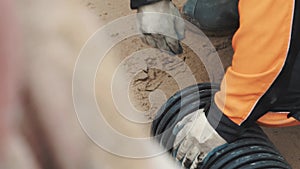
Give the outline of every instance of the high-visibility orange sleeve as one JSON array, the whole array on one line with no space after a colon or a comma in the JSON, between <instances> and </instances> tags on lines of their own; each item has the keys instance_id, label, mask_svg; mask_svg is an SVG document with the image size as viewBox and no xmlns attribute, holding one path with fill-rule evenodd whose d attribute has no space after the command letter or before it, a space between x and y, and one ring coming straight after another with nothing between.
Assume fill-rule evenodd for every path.
<instances>
[{"instance_id":1,"label":"high-visibility orange sleeve","mask_svg":"<svg viewBox=\"0 0 300 169\"><path fill-rule=\"evenodd\" d=\"M232 64L226 72L221 85L221 90L215 96L215 101L217 105L231 120L240 125L248 117L259 100L270 87L281 71L283 67L287 57L291 35L291 29L293 21L294 0L239 0L240 26L233 38L232 42L234 53ZM287 120L287 116L279 113L267 114L258 121L266 125L286 125L295 124L295 120L291 118Z\"/></svg>"}]
</instances>

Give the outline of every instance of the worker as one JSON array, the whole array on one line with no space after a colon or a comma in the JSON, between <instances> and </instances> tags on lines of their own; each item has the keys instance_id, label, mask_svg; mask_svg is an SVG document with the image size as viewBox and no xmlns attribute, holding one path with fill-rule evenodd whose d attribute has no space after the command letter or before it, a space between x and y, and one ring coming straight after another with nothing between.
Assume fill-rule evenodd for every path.
<instances>
[{"instance_id":1,"label":"worker","mask_svg":"<svg viewBox=\"0 0 300 169\"><path fill-rule=\"evenodd\" d=\"M198 21L201 29L218 32L236 30L232 40L232 45L234 52L231 66L227 69L220 86L220 90L216 94L208 112L199 110L188 116L177 124L178 132L178 137L174 144L175 156L187 168L195 168L201 164L208 153L214 149L241 137L250 129L261 130L259 125L279 127L299 125L300 115L300 12L300 2L295 0L209 0L188 0L183 8L183 12ZM131 9L137 9L141 16L139 20L140 29L144 34L144 42L154 47L169 51L174 54L179 54L183 51L179 43L184 37L184 23L176 21L176 17L164 17L146 15L147 12L156 12L169 14L180 17L179 12L171 0L131 0ZM191 130L185 129L194 122ZM174 38L163 36L170 33Z\"/></svg>"}]
</instances>

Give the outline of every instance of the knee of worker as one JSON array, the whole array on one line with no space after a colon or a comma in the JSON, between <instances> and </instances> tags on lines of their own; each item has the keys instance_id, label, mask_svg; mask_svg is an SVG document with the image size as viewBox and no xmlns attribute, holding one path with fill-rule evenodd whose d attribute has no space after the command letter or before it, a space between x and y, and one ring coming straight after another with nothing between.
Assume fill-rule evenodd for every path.
<instances>
[{"instance_id":1,"label":"knee of worker","mask_svg":"<svg viewBox=\"0 0 300 169\"><path fill-rule=\"evenodd\" d=\"M191 18L196 21L199 27L204 30L211 31L229 31L233 32L237 29L239 25L238 2L237 0L188 0L184 6L183 9L184 16L185 15Z\"/></svg>"}]
</instances>

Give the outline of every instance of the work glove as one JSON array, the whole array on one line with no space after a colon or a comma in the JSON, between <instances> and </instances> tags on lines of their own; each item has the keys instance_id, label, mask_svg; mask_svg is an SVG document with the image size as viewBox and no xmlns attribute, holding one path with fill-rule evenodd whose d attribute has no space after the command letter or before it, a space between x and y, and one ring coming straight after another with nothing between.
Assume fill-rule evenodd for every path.
<instances>
[{"instance_id":1,"label":"work glove","mask_svg":"<svg viewBox=\"0 0 300 169\"><path fill-rule=\"evenodd\" d=\"M204 113L204 109L200 109L184 117L181 121L177 123L173 131L176 136L173 147L173 151L172 153L176 160L180 161L182 165L186 168L195 169L202 165L202 163L207 154L217 147L226 144L226 142L215 130L209 123Z\"/></svg>"},{"instance_id":2,"label":"work glove","mask_svg":"<svg viewBox=\"0 0 300 169\"><path fill-rule=\"evenodd\" d=\"M143 34L142 38L143 42L153 47L157 48L161 50L170 52L172 54L181 54L183 50L180 42L184 37L184 20L182 19L178 10L173 3L169 0L163 0L161 1L142 6L138 8L138 25L140 30Z\"/></svg>"}]
</instances>

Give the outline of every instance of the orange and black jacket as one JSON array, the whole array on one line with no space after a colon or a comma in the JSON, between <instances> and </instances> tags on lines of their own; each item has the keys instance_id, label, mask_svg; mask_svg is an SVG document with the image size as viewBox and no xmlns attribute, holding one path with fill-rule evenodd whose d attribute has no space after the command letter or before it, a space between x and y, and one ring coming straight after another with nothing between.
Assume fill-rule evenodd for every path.
<instances>
[{"instance_id":1,"label":"orange and black jacket","mask_svg":"<svg viewBox=\"0 0 300 169\"><path fill-rule=\"evenodd\" d=\"M300 5L298 0L250 0L239 0L239 10L240 24L239 28L234 35L232 42L234 53L232 64L227 70L221 85L221 91L216 94L215 99L216 104L222 111L227 116L238 125L241 125L257 121L261 124L269 126L287 126L299 124L296 119L288 116L296 116L300 110L300 55L299 51L300 45Z\"/></svg>"},{"instance_id":2,"label":"orange and black jacket","mask_svg":"<svg viewBox=\"0 0 300 169\"><path fill-rule=\"evenodd\" d=\"M220 124L225 123L232 122L237 126L250 126L254 123L258 122L262 125L271 126L291 126L300 124L297 118L300 119L300 30L300 0L239 0L238 6L239 16L239 27L233 37L232 44L234 52L232 64L227 70L221 84L221 90L217 92L214 99L216 108L222 112L222 116ZM155 2L150 0L132 0L131 5L133 9L139 6ZM227 127L220 127L214 126L218 129Z\"/></svg>"}]
</instances>

